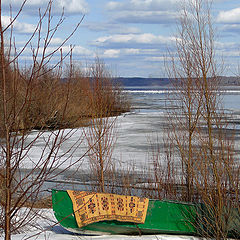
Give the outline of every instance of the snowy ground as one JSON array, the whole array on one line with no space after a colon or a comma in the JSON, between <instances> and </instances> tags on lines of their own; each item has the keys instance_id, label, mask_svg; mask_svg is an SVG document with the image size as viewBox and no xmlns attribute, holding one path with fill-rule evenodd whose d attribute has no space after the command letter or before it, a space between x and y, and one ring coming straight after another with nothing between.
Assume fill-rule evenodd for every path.
<instances>
[{"instance_id":1,"label":"snowy ground","mask_svg":"<svg viewBox=\"0 0 240 240\"><path fill-rule=\"evenodd\" d=\"M157 132L161 135L163 123L163 117L161 113L153 113L150 115L138 113L136 114L127 114L119 117L117 126L118 130L117 136L117 142L114 153L114 158L118 166L123 167L134 162L135 164L136 170L146 164L147 158L147 151L149 144L148 140L153 134ZM67 240L84 239L88 240L93 239L99 240L108 239L118 240L122 239L145 240L170 240L174 239L178 240L196 240L200 238L188 236L164 235L131 236L115 235L94 236L78 235L69 232L62 228L59 224L55 225L56 221L52 209L42 210L41 214L43 218L39 217L37 222L35 222L26 230L26 234L18 234L13 236L13 240L31 239L46 240ZM31 163L33 163L39 159L41 152L48 134L48 133L39 138L37 144L33 147L29 153L29 158L26 159L25 166L31 167ZM68 147L72 146L82 133L82 129L77 129L66 143L63 144L60 149L60 154L68 150ZM82 145L76 149L71 160L77 159L86 150L86 146L83 142ZM81 165L81 169L86 170L88 164L87 159L84 159ZM29 142L36 137L37 131L33 131L29 137ZM48 182L47 189L53 188L56 186ZM63 188L72 188L65 181ZM69 131L71 130L66 130L66 135ZM62 176L63 180L67 176ZM80 178L76 181L82 181ZM31 158L31 162L27 161ZM34 229L35 225L38 229Z\"/></svg>"},{"instance_id":2,"label":"snowy ground","mask_svg":"<svg viewBox=\"0 0 240 240\"><path fill-rule=\"evenodd\" d=\"M155 143L160 140L161 141L164 134L164 129L167 129L167 123L164 117L164 110L165 106L164 101L164 97L156 94L142 94L137 97L135 101L136 108L140 109L139 112L122 115L118 118L117 133L117 140L113 155L113 158L117 166L123 168L130 164L135 164L135 170L142 169L143 166L148 164L151 160L149 157L149 147L150 143ZM44 212L45 218L41 219L39 218L37 223L32 226L38 225L40 229L35 229L31 227L25 231L28 234L22 234L14 235L12 239L15 240L29 239L48 240L67 240L84 239L88 240L92 239L96 240L109 239L117 240L121 239L156 240L198 240L200 238L188 236L164 235L132 236L121 236L117 235L105 236L93 236L75 235L66 231L59 225L54 225L56 222L52 210L43 210ZM38 160L45 143L48 133L46 135L42 136L32 148L24 165L24 168L31 168L31 164ZM59 153L62 154L68 151L68 150L82 134L82 129L77 129L68 141L61 146ZM74 162L76 160L86 151L86 146L83 142L76 150L70 160ZM236 100L235 95L229 95L226 101L229 109L236 105ZM88 167L88 162L86 157L81 163L80 170L85 171ZM70 184L66 184L67 175L65 175L58 180L64 183L65 188L70 188ZM240 123L240 109L234 109L236 113L233 118ZM82 176L71 176L76 183L83 182ZM238 124L236 135L238 137L237 146L240 146L240 128ZM30 135L28 140L34 139L38 131L33 131ZM55 188L55 183L48 182L47 189ZM236 95L238 101L240 98L240 94ZM67 134L70 130L66 130ZM71 171L67 174L71 175ZM62 186L58 185L59 189Z\"/></svg>"},{"instance_id":3,"label":"snowy ground","mask_svg":"<svg viewBox=\"0 0 240 240\"><path fill-rule=\"evenodd\" d=\"M163 130L165 120L163 114L155 112L150 114L135 113L125 114L118 117L116 125L115 144L114 146L113 159L117 167L122 168L127 165L135 163L136 169L141 169L144 164L145 166L148 160L149 146L149 141L156 142L156 137L158 134L159 140L162 140ZM62 144L58 152L58 156L63 155L62 160L70 156L69 161L74 162L78 160L88 149L88 145L84 136L83 129L79 128L79 129L64 129L64 135L70 135L70 137ZM40 159L43 150L46 143L46 139L50 138L53 139L55 135L50 132L46 132L40 136L31 148L23 164L24 168L31 168L34 163ZM88 161L86 156L79 162L78 166L74 166L74 168L79 167L84 170L88 168ZM32 131L25 141L26 145L35 139L38 134L38 131ZM61 166L63 168L69 165L69 162L67 162ZM79 144L72 148L77 142ZM46 154L49 153L45 149ZM87 133L87 128L84 129ZM69 148L71 150L68 154Z\"/></svg>"},{"instance_id":4,"label":"snowy ground","mask_svg":"<svg viewBox=\"0 0 240 240\"><path fill-rule=\"evenodd\" d=\"M93 236L73 235L68 234L56 233L49 231L47 231L37 236L34 237L36 238L32 238L30 239L45 240L103 240L107 239L116 240L124 240L128 239L133 240L198 240L200 239L196 237L186 236L178 235L180 236L162 235L153 235L139 236L135 236L111 235ZM21 240L26 238L27 236L23 234L23 235L20 234L18 235L13 236L12 240Z\"/></svg>"},{"instance_id":5,"label":"snowy ground","mask_svg":"<svg viewBox=\"0 0 240 240\"><path fill-rule=\"evenodd\" d=\"M39 230L33 230L35 231L28 230L26 234L19 234L13 235L12 240L24 240L28 239L35 240L106 240L119 240L123 239L138 240L200 240L200 238L190 236L174 235L151 235L139 236L109 235L95 236L91 236L76 234L71 233L64 229L60 225L56 225L56 220L54 216L53 211L49 209L42 210L43 219L39 219L35 222L35 226L38 226Z\"/></svg>"},{"instance_id":6,"label":"snowy ground","mask_svg":"<svg viewBox=\"0 0 240 240\"><path fill-rule=\"evenodd\" d=\"M126 236L120 235L110 236L106 235L100 236L88 236L74 235L54 233L49 231L45 231L47 232L30 239L45 240L103 240L107 239L116 240L123 240L127 239L134 240L197 240L200 238L186 236L182 236L158 235L137 236ZM13 236L12 240L18 240L25 239L26 235L17 235Z\"/></svg>"}]
</instances>

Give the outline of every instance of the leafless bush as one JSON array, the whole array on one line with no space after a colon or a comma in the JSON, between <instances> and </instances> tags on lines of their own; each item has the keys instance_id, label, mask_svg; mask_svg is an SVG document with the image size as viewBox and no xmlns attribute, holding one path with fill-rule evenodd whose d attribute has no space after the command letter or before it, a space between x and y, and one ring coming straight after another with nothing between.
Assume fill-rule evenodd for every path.
<instances>
[{"instance_id":1,"label":"leafless bush","mask_svg":"<svg viewBox=\"0 0 240 240\"><path fill-rule=\"evenodd\" d=\"M239 218L239 214L233 214L239 204L239 164L234 153L234 139L228 138L227 131L229 125L226 120L226 115L221 107L221 99L219 96L219 79L215 61L214 46L214 32L211 21L210 6L209 2L204 0L195 0L189 2L183 6L182 13L179 24L178 35L176 40L177 52L176 56L172 56L172 60L170 65L168 65L169 74L173 79L174 94L173 95L175 105L169 112L169 120L171 127L169 137L169 141L173 143L174 149L174 158L179 158L181 162L183 180L182 183L187 187L187 194L184 200L201 202L204 206L203 215L199 216L200 222L198 228L209 226L207 228L201 229L204 236L213 236L217 239L226 239L232 230L238 226L233 224L233 219Z\"/></svg>"},{"instance_id":2,"label":"leafless bush","mask_svg":"<svg viewBox=\"0 0 240 240\"><path fill-rule=\"evenodd\" d=\"M112 155L113 149L116 139L116 130L115 126L116 124L117 116L113 117L112 112L114 102L112 97L114 93L114 86L111 81L111 78L104 65L97 59L95 63L91 68L90 76L90 88L88 92L88 98L90 101L90 110L89 108L90 121L89 126L86 131L85 134L88 144L91 149L88 154L91 172L96 176L99 183L99 191L105 192L105 182L106 174L111 176L111 172L113 172L114 164L112 159Z\"/></svg>"},{"instance_id":3,"label":"leafless bush","mask_svg":"<svg viewBox=\"0 0 240 240\"><path fill-rule=\"evenodd\" d=\"M52 1L49 1L48 5L45 11L39 14L39 21L34 32L21 50L17 52L13 40L13 24L21 12L26 2L24 0L22 6L16 16L11 18L11 22L5 29L0 21L0 35L1 39L0 54L0 65L1 73L0 77L1 85L0 89L1 105L0 114L1 118L0 161L0 188L1 197L0 202L2 214L1 223L5 239L9 240L12 233L19 232L21 228L29 222L29 218L34 218L33 209L34 203L40 196L42 186L45 181L53 178L73 165L81 162L84 155L80 156L75 162L71 161L72 152L82 141L82 136L79 136L79 141L74 144L64 153L60 153L60 146L70 138L73 133L72 131L57 130L45 133L44 129L53 113L53 108L57 108L57 106L50 106L58 103L55 102L49 103L49 109L39 109L35 101L39 101L46 106L46 102L42 102L44 97L52 100L51 95L56 89L61 77L61 67L64 57L61 53L61 48L76 30L79 26L82 20L76 24L76 27L62 43L52 51L47 51L49 45L63 20L63 16L61 16L56 25L52 25ZM32 44L32 64L24 72L20 69L18 63L22 53L29 45L34 38L36 44ZM38 149L39 157L34 160L29 157L30 154L37 145L39 139L44 140L44 145ZM59 61L50 68L47 67L52 58L60 53ZM64 114L68 100L67 95L65 95L61 114L61 118L64 119ZM5 47L5 34L9 29L10 36L7 50ZM47 30L44 35L42 27L42 23L45 19L47 23ZM41 131L29 133L29 130L37 126ZM23 211L20 209L28 203L28 207ZM49 88L49 91L42 93L40 90ZM28 167L30 171L22 171L24 167ZM52 75L54 70L59 71L57 75ZM40 98L39 94L46 94ZM57 81L49 81L53 79ZM36 88L40 88L38 92Z\"/></svg>"}]
</instances>

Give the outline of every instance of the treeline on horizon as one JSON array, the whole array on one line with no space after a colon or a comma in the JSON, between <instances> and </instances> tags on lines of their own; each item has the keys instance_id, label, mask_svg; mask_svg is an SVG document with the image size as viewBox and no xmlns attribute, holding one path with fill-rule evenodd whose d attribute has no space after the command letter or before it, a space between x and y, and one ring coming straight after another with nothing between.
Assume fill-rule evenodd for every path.
<instances>
[{"instance_id":1,"label":"treeline on horizon","mask_svg":"<svg viewBox=\"0 0 240 240\"><path fill-rule=\"evenodd\" d=\"M140 77L119 77L114 79L121 84L121 85L126 87L139 86L170 86L172 81L176 80L175 79L167 78L158 78L146 77L148 78ZM239 77L231 76L230 77L224 76L219 76L219 84L222 86L239 86L240 84L240 79Z\"/></svg>"},{"instance_id":2,"label":"treeline on horizon","mask_svg":"<svg viewBox=\"0 0 240 240\"><path fill-rule=\"evenodd\" d=\"M12 130L17 131L28 131L34 129L40 130L45 129L73 128L87 125L89 120L93 117L115 116L127 111L129 111L130 107L129 103L118 82L114 79L100 60L96 60L87 70L82 70L81 67L70 64L65 66L63 74L59 69L52 68L47 66L41 68L40 72L36 73L36 77L33 82L32 70L33 66L22 69L9 66L5 69L8 81L5 87L2 83L2 79L0 79L1 83L0 88L6 88L8 112L13 118L17 115L17 121L13 121L11 125ZM0 121L1 127L4 122L4 117L1 113ZM1 98L0 109L3 108L3 98ZM1 135L4 133L1 129ZM3 69L0 69L1 74Z\"/></svg>"}]
</instances>

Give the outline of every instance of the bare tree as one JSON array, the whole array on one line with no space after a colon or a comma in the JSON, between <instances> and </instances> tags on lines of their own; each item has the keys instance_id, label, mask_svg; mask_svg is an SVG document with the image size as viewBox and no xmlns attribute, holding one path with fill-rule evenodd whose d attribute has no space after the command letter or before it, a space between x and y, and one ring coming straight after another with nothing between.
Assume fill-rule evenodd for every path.
<instances>
[{"instance_id":1,"label":"bare tree","mask_svg":"<svg viewBox=\"0 0 240 240\"><path fill-rule=\"evenodd\" d=\"M10 18L10 24L4 28L1 16L0 23L0 35L1 39L0 54L0 79L1 83L0 90L1 103L0 112L1 119L0 160L0 191L1 197L0 201L2 214L1 215L1 225L4 230L4 236L6 240L11 239L11 234L20 231L21 228L25 226L32 217L34 203L40 196L42 186L45 181L54 177L80 161L84 155L80 156L78 160L74 162L71 161L72 153L77 146L81 144L82 136L79 137L79 141L74 144L64 153L60 153L60 146L72 136L72 131L59 130L44 132L45 126L38 121L40 131L33 133L23 126L26 121L33 104L34 86L39 83L39 79L47 77L54 69L59 73L56 76L59 80L61 76L62 63L66 56L63 56L61 49L78 28L82 20L80 20L72 31L62 42L62 43L51 51L49 47L56 33L60 27L64 19L62 14L55 25L52 24L52 1L49 2L44 12L39 12L39 20L34 31L21 50L17 51L13 39L14 27L14 23L21 12L27 0L24 0L19 11L15 16ZM28 67L28 75L19 69L19 63L21 55L29 46L32 52L32 64ZM30 154L40 139L44 142L43 148L38 148L39 158L35 161L30 158ZM64 119L69 96L66 92L63 97L65 103L61 106L61 118ZM59 60L49 68L47 67L55 55L59 55ZM24 212L20 209L28 203L28 207ZM0 17L2 14L2 1L0 1ZM47 29L43 29L43 23L46 19ZM26 167L30 169L27 171L22 171ZM7 47L5 45L6 38L8 42ZM50 88L52 92L57 89ZM5 38L8 31L9 37Z\"/></svg>"},{"instance_id":2,"label":"bare tree","mask_svg":"<svg viewBox=\"0 0 240 240\"><path fill-rule=\"evenodd\" d=\"M169 114L173 130L172 137L177 146L182 164L182 169L187 187L187 200L192 201L192 190L193 178L192 173L194 157L193 155L194 147L196 144L196 136L198 139L198 126L203 112L207 110L209 115L213 108L215 112L218 106L217 99L218 95L216 92L219 86L216 74L216 67L214 57L214 34L211 21L210 8L208 1L187 1L187 4L183 5L178 27L178 34L176 38L177 55L171 57L172 61L168 68L169 76L173 79L172 84L175 91L169 96L174 98L178 101L173 101L175 106ZM209 121L208 126L212 125Z\"/></svg>"},{"instance_id":3,"label":"bare tree","mask_svg":"<svg viewBox=\"0 0 240 240\"><path fill-rule=\"evenodd\" d=\"M116 98L115 96L117 89L113 83L112 78L107 70L105 65L97 58L95 62L90 69L89 86L90 112L90 124L85 133L88 145L91 149L88 155L90 164L90 168L93 175L97 177L97 181L99 182L99 189L101 192L105 192L105 188L106 180L112 180L113 175L114 163L112 159L112 155L114 146L116 139L116 124L117 116L113 116L114 112L115 102Z\"/></svg>"},{"instance_id":4,"label":"bare tree","mask_svg":"<svg viewBox=\"0 0 240 240\"><path fill-rule=\"evenodd\" d=\"M239 166L234 155L234 144L233 139L228 137L227 130L230 126L226 120L226 115L221 106L220 89L220 78L217 76L219 73L216 66L214 46L215 38L211 18L211 4L206 0L190 0L183 6L178 27L178 34L176 40L177 51L176 56L172 56L172 60L168 70L173 80L173 84L174 92L173 96L175 105L169 112L171 127L170 140L176 145L175 158L178 156L182 167L183 181L187 189L187 195L185 199L189 201L195 200L198 193L199 201L205 204L205 222L210 227L206 229L202 229L202 233L208 235L212 235L217 239L222 239L227 237L231 229L234 224L232 218L234 209L238 206L239 196L239 178L237 174L239 173Z\"/></svg>"}]
</instances>

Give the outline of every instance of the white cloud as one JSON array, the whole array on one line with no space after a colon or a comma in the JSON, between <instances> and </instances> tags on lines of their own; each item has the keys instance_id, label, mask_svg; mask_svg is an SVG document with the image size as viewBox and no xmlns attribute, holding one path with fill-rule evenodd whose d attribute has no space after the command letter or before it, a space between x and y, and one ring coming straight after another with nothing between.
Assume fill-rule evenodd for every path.
<instances>
[{"instance_id":1,"label":"white cloud","mask_svg":"<svg viewBox=\"0 0 240 240\"><path fill-rule=\"evenodd\" d=\"M88 56L93 55L93 52L88 49L83 47L79 45L75 46L74 45L73 52L73 57L76 56ZM44 46L40 46L38 50L39 57L41 57L43 52L44 50L46 54L50 54L54 52L56 52L55 51L57 47L53 45L52 45L45 49L42 47ZM66 45L66 46L61 47L61 51L60 49L54 54L56 58L58 58L60 57L60 53L62 50L62 54L65 55L69 53L70 53L71 47ZM30 59L32 59L32 50L29 48L27 48L24 50L24 54L30 56ZM18 46L18 51L21 51L21 46Z\"/></svg>"},{"instance_id":2,"label":"white cloud","mask_svg":"<svg viewBox=\"0 0 240 240\"><path fill-rule=\"evenodd\" d=\"M60 9L60 11L63 7L64 9L67 13L87 13L88 11L88 6L85 0L56 0L56 2L55 6L57 5Z\"/></svg>"},{"instance_id":3,"label":"white cloud","mask_svg":"<svg viewBox=\"0 0 240 240\"><path fill-rule=\"evenodd\" d=\"M52 38L51 41L51 45L58 45L62 43L63 41L63 39L59 38Z\"/></svg>"},{"instance_id":4,"label":"white cloud","mask_svg":"<svg viewBox=\"0 0 240 240\"><path fill-rule=\"evenodd\" d=\"M179 14L177 12L169 11L142 11L138 10L140 11L121 11L115 14L114 14L113 18L115 21L127 23L138 23L151 24L155 23L160 24L164 24L168 23L173 22L179 17Z\"/></svg>"},{"instance_id":5,"label":"white cloud","mask_svg":"<svg viewBox=\"0 0 240 240\"><path fill-rule=\"evenodd\" d=\"M229 11L221 11L217 17L217 22L221 23L225 23L229 24L227 23L233 24L235 23L240 24L240 8L237 8L233 9Z\"/></svg>"},{"instance_id":6,"label":"white cloud","mask_svg":"<svg viewBox=\"0 0 240 240\"><path fill-rule=\"evenodd\" d=\"M14 29L17 33L22 34L32 34L34 31L36 27L32 24L16 21L13 24ZM8 16L2 16L2 18L3 26L6 27L10 24L10 17Z\"/></svg>"},{"instance_id":7,"label":"white cloud","mask_svg":"<svg viewBox=\"0 0 240 240\"><path fill-rule=\"evenodd\" d=\"M123 48L119 49L110 49L104 50L102 55L101 56L101 57L106 58L120 58L131 57L129 58L136 56L141 56L142 59L145 56L150 56L149 59L155 57L150 57L152 56L156 56L154 55L159 54L159 49L148 49L130 48Z\"/></svg>"},{"instance_id":8,"label":"white cloud","mask_svg":"<svg viewBox=\"0 0 240 240\"><path fill-rule=\"evenodd\" d=\"M181 0L132 0L128 1L124 0L126 1L120 2L112 1L107 4L107 9L110 11L114 11L114 14L112 14L112 17L115 22L131 23L135 23L154 24L152 23L163 24L173 22L179 15L177 12L178 7Z\"/></svg>"},{"instance_id":9,"label":"white cloud","mask_svg":"<svg viewBox=\"0 0 240 240\"><path fill-rule=\"evenodd\" d=\"M174 38L162 36L160 35L157 36L153 34L149 33L145 33L143 34L134 34L120 35L120 34L108 36L101 37L95 40L93 44L98 46L101 47L106 47L109 45L115 44L122 45L125 49L127 44L131 45L138 44L144 45L161 44L165 44L169 43L174 40Z\"/></svg>"},{"instance_id":10,"label":"white cloud","mask_svg":"<svg viewBox=\"0 0 240 240\"><path fill-rule=\"evenodd\" d=\"M106 58L115 58L119 57L120 50L114 49L107 49L109 50L105 50L103 54L103 57Z\"/></svg>"},{"instance_id":11,"label":"white cloud","mask_svg":"<svg viewBox=\"0 0 240 240\"><path fill-rule=\"evenodd\" d=\"M140 49L137 49L132 48L128 49L124 49L124 52L127 54L136 55L140 53Z\"/></svg>"},{"instance_id":12,"label":"white cloud","mask_svg":"<svg viewBox=\"0 0 240 240\"><path fill-rule=\"evenodd\" d=\"M166 60L171 60L171 58L167 58L163 56L154 56L152 57L146 57L145 60L149 61L158 62L162 62Z\"/></svg>"},{"instance_id":13,"label":"white cloud","mask_svg":"<svg viewBox=\"0 0 240 240\"><path fill-rule=\"evenodd\" d=\"M115 10L121 8L123 5L123 3L115 2L111 1L107 3L107 9L110 10Z\"/></svg>"},{"instance_id":14,"label":"white cloud","mask_svg":"<svg viewBox=\"0 0 240 240\"><path fill-rule=\"evenodd\" d=\"M107 9L110 10L132 10L151 11L156 11L169 9L176 8L181 1L182 0L131 0L129 1L122 2L110 1L107 5Z\"/></svg>"},{"instance_id":15,"label":"white cloud","mask_svg":"<svg viewBox=\"0 0 240 240\"><path fill-rule=\"evenodd\" d=\"M54 0L53 2L52 9L54 13L61 13L64 7L64 12L67 14L79 14L77 13L86 14L89 10L88 5L86 1L84 0ZM27 1L23 9L23 13L33 13L38 14L38 8L44 9L47 5L49 1L50 0L30 0L28 1ZM21 5L23 1L21 0L3 0L2 3L5 10L9 8L9 5L11 5L13 10L17 11Z\"/></svg>"},{"instance_id":16,"label":"white cloud","mask_svg":"<svg viewBox=\"0 0 240 240\"><path fill-rule=\"evenodd\" d=\"M156 55L162 54L163 55L159 49L148 49L130 48L110 49L112 48L105 50L104 49L101 55L100 56L105 59L108 58L119 58L124 59L128 58L129 60L132 59L131 61L135 61L133 59L139 58L143 60L150 61L154 61L156 62L163 61L164 57L163 56L159 57L161 56L156 57Z\"/></svg>"},{"instance_id":17,"label":"white cloud","mask_svg":"<svg viewBox=\"0 0 240 240\"><path fill-rule=\"evenodd\" d=\"M75 46L74 45L73 52L73 56L76 55L81 55L83 56L90 55L93 53L90 50L79 45ZM62 50L64 54L66 54L70 51L70 47L69 46L66 46L62 47Z\"/></svg>"}]
</instances>

